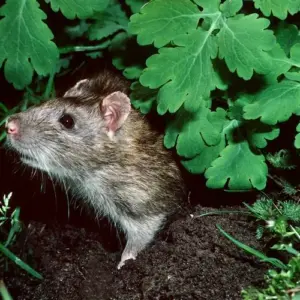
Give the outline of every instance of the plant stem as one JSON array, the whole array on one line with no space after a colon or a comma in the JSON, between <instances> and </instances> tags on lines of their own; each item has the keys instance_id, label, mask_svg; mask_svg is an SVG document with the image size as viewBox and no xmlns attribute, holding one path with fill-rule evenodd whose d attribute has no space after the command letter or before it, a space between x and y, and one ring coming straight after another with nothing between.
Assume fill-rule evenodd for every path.
<instances>
[{"instance_id":1,"label":"plant stem","mask_svg":"<svg viewBox=\"0 0 300 300\"><path fill-rule=\"evenodd\" d=\"M51 93L53 89L54 82L54 78L56 73L54 69L51 73L47 82L46 88L43 94L43 98L46 99L48 99L49 98Z\"/></svg>"},{"instance_id":2,"label":"plant stem","mask_svg":"<svg viewBox=\"0 0 300 300\"><path fill-rule=\"evenodd\" d=\"M102 44L99 45L91 46L74 46L64 47L59 49L60 54L65 54L73 52L80 52L93 51L100 50L106 47Z\"/></svg>"}]
</instances>

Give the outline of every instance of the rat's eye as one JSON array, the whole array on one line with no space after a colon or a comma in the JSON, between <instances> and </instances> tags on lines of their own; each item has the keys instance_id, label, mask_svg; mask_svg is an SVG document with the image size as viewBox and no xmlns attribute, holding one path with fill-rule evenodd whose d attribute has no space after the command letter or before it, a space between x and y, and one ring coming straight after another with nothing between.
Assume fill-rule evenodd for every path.
<instances>
[{"instance_id":1,"label":"rat's eye","mask_svg":"<svg viewBox=\"0 0 300 300\"><path fill-rule=\"evenodd\" d=\"M63 114L59 120L59 121L62 125L68 129L72 129L74 127L74 123L75 123L72 117L68 114Z\"/></svg>"}]
</instances>

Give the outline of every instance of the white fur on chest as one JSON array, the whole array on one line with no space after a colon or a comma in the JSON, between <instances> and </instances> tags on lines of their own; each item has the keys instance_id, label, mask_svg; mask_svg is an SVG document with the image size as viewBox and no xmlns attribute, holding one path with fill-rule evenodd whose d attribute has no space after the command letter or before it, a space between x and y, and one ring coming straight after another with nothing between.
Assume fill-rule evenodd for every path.
<instances>
[{"instance_id":1,"label":"white fur on chest","mask_svg":"<svg viewBox=\"0 0 300 300\"><path fill-rule=\"evenodd\" d=\"M92 207L95 211L97 216L106 216L110 218L114 225L118 225L120 216L119 215L118 210L115 204L115 196L113 191L110 187L109 183L104 180L99 180L98 175L97 178L93 177L89 177L82 181L72 181L71 185L71 189L75 196L81 201L85 202Z\"/></svg>"}]
</instances>

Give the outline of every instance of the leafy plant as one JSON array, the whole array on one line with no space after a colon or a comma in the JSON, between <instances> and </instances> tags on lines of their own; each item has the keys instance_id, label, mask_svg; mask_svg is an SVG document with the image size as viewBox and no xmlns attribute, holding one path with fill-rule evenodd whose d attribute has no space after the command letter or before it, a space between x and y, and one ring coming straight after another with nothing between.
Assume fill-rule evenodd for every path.
<instances>
[{"instance_id":1,"label":"leafy plant","mask_svg":"<svg viewBox=\"0 0 300 300\"><path fill-rule=\"evenodd\" d=\"M289 257L289 262L286 264L275 258L271 258L260 252L240 242L227 233L220 226L216 226L222 234L236 245L248 253L255 256L260 260L271 264L277 269L269 269L265 277L265 287L260 289L252 287L242 291L243 299L248 300L273 299L291 299L296 300L300 295L300 252L297 250L300 244L300 205L293 201L279 201L275 202L271 199L264 197L256 201L252 206L245 204L248 210L251 214L259 223L256 237L260 238L264 235L270 235L276 243L270 248L279 251L284 251Z\"/></svg>"},{"instance_id":2,"label":"leafy plant","mask_svg":"<svg viewBox=\"0 0 300 300\"><path fill-rule=\"evenodd\" d=\"M9 248L15 240L17 233L21 231L21 224L19 220L20 208L16 208L12 213L8 212L10 211L9 202L13 193L11 193L6 196L3 196L3 200L0 204L0 233L1 233L0 237L2 240L2 236L6 236L4 241L0 240L0 260L1 258L1 254L10 259L16 264L23 269L29 273L33 276L39 279L42 279L42 276L19 258L9 250ZM9 229L8 234L4 229L5 223L9 223ZM1 281L0 286L1 290L0 293L5 293L4 285L1 286ZM0 262L1 264L1 259Z\"/></svg>"},{"instance_id":3,"label":"leafy plant","mask_svg":"<svg viewBox=\"0 0 300 300\"><path fill-rule=\"evenodd\" d=\"M2 105L0 109L2 120L11 113L54 94L54 78L70 72L70 64L76 52L81 52L92 59L109 54L115 67L123 72L124 76L132 81L131 103L145 115L154 109L168 120L165 132L164 143L167 148L175 148L186 169L193 173L202 174L207 178L207 186L211 188L225 188L236 190L264 189L267 181L268 169L267 162L276 163L276 158L269 155L267 146L269 141L275 140L280 135L280 123L287 122L291 116L300 114L300 43L298 27L289 16L299 13L300 1L270 0L266 1L218 0L151 0L120 1L114 0L67 0L46 0L46 4L40 0L25 0L19 1L8 0L0 8L0 32L2 39L0 46L0 62L3 66L5 78L17 88L33 91L30 96L32 100L25 100L13 111ZM54 36L47 22L47 14L59 13L67 19L61 26L61 36ZM297 125L294 146L300 148L300 125Z\"/></svg>"},{"instance_id":4,"label":"leafy plant","mask_svg":"<svg viewBox=\"0 0 300 300\"><path fill-rule=\"evenodd\" d=\"M296 79L299 56L298 31L292 43L284 38L282 32L288 33L295 30L295 26L290 27L280 26L273 31L269 28L270 22L266 17L260 17L257 13L243 14L243 9L246 4L239 0L225 1L180 1L180 2L157 0L151 2L142 8L140 13L131 17L130 30L137 35L137 40L140 45L154 44L160 50L146 61L147 66L141 74L139 80L142 85L151 88L159 88L156 101L158 114L175 113L174 120L168 124L164 141L167 148L176 147L178 154L183 157L183 165L193 173L204 173L209 187L216 188L228 187L235 190L256 188L261 189L265 188L268 170L264 150L268 141L276 139L279 135L278 122L287 121L292 114L298 114L299 85ZM286 19L288 13L295 14L299 9L299 3L291 6L283 4L285 13L279 15L275 1L268 1L268 5L254 0L255 7L260 9L263 14L268 17L272 11L275 16ZM253 94L234 86L235 80L225 80L237 76L247 81L254 77L254 73L261 74L262 85ZM215 90L220 90L222 101L219 106L214 95ZM223 61L228 69L220 69ZM230 89L235 91L229 95ZM228 75L228 71L235 74ZM218 109L211 109L217 105Z\"/></svg>"}]
</instances>

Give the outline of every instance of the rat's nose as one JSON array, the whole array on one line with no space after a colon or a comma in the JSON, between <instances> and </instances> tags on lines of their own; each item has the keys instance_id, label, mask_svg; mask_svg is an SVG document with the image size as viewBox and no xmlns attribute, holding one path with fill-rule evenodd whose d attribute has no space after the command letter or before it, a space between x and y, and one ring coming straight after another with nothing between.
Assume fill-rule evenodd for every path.
<instances>
[{"instance_id":1,"label":"rat's nose","mask_svg":"<svg viewBox=\"0 0 300 300\"><path fill-rule=\"evenodd\" d=\"M19 133L19 121L17 119L13 118L9 118L6 123L6 125L7 133L11 135L15 135Z\"/></svg>"}]
</instances>

